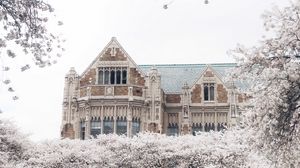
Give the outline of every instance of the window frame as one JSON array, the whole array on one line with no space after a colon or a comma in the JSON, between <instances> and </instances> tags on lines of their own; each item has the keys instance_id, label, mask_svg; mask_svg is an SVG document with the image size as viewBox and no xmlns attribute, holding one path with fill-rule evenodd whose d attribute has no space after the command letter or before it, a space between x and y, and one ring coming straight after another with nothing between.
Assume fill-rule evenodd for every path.
<instances>
[{"instance_id":1,"label":"window frame","mask_svg":"<svg viewBox=\"0 0 300 168\"><path fill-rule=\"evenodd\" d=\"M90 135L94 137L98 137L96 136L101 134L102 127L101 126L101 121L98 117L98 119L94 118L96 119L92 119L90 122Z\"/></svg>"},{"instance_id":2,"label":"window frame","mask_svg":"<svg viewBox=\"0 0 300 168\"><path fill-rule=\"evenodd\" d=\"M83 121L80 121L80 139L83 140L85 139L86 132L85 128L86 130L86 126L85 123L87 122Z\"/></svg>"},{"instance_id":3,"label":"window frame","mask_svg":"<svg viewBox=\"0 0 300 168\"><path fill-rule=\"evenodd\" d=\"M127 85L128 83L128 67L98 67L97 73L96 74L97 84L100 85Z\"/></svg>"},{"instance_id":4,"label":"window frame","mask_svg":"<svg viewBox=\"0 0 300 168\"><path fill-rule=\"evenodd\" d=\"M206 102L215 102L216 100L216 92L215 83L203 83L203 101Z\"/></svg>"}]
</instances>

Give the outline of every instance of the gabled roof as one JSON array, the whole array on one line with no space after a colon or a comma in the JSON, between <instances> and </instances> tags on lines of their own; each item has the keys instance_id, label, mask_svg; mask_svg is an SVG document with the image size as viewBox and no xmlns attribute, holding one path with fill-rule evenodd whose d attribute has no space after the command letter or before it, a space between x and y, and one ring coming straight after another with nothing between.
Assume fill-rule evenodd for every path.
<instances>
[{"instance_id":1,"label":"gabled roof","mask_svg":"<svg viewBox=\"0 0 300 168\"><path fill-rule=\"evenodd\" d=\"M129 61L140 71L141 71L137 65L134 61L124 49L121 45L117 40L116 37L112 37L110 41L98 55L93 61L85 70L81 75L82 76L84 76L91 67L97 63L98 60L99 62L100 57L104 54L107 49L111 47L115 47L120 48L123 53L124 53L128 60ZM140 72L142 73L144 72ZM145 74L141 74L143 75Z\"/></svg>"},{"instance_id":2,"label":"gabled roof","mask_svg":"<svg viewBox=\"0 0 300 168\"><path fill-rule=\"evenodd\" d=\"M161 86L165 93L181 93L184 83L187 83L190 88L202 74L205 69L207 69L208 64L159 64L161 65L156 65L155 66L160 74L161 76ZM236 67L236 63L223 63L221 64L209 64L209 65L214 71L218 73L217 75L223 80L225 76L232 68ZM154 65L139 65L139 66L145 74L146 73L150 71L151 67L153 67Z\"/></svg>"}]
</instances>

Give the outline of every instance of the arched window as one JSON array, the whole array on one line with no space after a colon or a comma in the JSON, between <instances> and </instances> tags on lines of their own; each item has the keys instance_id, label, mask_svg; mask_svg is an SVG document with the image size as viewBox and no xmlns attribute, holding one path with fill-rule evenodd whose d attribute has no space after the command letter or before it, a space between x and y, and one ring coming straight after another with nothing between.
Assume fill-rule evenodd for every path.
<instances>
[{"instance_id":1,"label":"arched window","mask_svg":"<svg viewBox=\"0 0 300 168\"><path fill-rule=\"evenodd\" d=\"M219 122L217 125L217 131L220 131L221 129L221 124Z\"/></svg>"},{"instance_id":2,"label":"arched window","mask_svg":"<svg viewBox=\"0 0 300 168\"><path fill-rule=\"evenodd\" d=\"M91 123L91 136L96 137L97 137L97 135L101 134L101 122L99 118L92 118Z\"/></svg>"},{"instance_id":3,"label":"arched window","mask_svg":"<svg viewBox=\"0 0 300 168\"><path fill-rule=\"evenodd\" d=\"M116 84L121 84L121 71L119 70L117 70L116 75Z\"/></svg>"},{"instance_id":4,"label":"arched window","mask_svg":"<svg viewBox=\"0 0 300 168\"><path fill-rule=\"evenodd\" d=\"M123 70L122 73L122 84L126 84L127 82L127 70Z\"/></svg>"},{"instance_id":5,"label":"arched window","mask_svg":"<svg viewBox=\"0 0 300 168\"><path fill-rule=\"evenodd\" d=\"M206 132L210 131L209 130L208 124L206 123L205 122L204 131Z\"/></svg>"},{"instance_id":6,"label":"arched window","mask_svg":"<svg viewBox=\"0 0 300 168\"><path fill-rule=\"evenodd\" d=\"M215 99L214 92L215 86L214 88L214 83L205 83L204 86L204 101L214 101Z\"/></svg>"},{"instance_id":7,"label":"arched window","mask_svg":"<svg viewBox=\"0 0 300 168\"><path fill-rule=\"evenodd\" d=\"M210 95L209 93L210 101L214 101L214 85L212 84L210 84L210 88L209 86L210 90L210 93L209 91Z\"/></svg>"},{"instance_id":8,"label":"arched window","mask_svg":"<svg viewBox=\"0 0 300 168\"><path fill-rule=\"evenodd\" d=\"M110 84L115 84L115 72L116 71L112 70L110 76Z\"/></svg>"},{"instance_id":9,"label":"arched window","mask_svg":"<svg viewBox=\"0 0 300 168\"><path fill-rule=\"evenodd\" d=\"M118 135L124 135L122 134L126 135L127 133L127 121L126 117L124 118L120 117L120 119L118 116L117 121L117 130L116 130Z\"/></svg>"},{"instance_id":10,"label":"arched window","mask_svg":"<svg viewBox=\"0 0 300 168\"><path fill-rule=\"evenodd\" d=\"M103 125L104 129L103 127L103 133L106 134L110 134L114 132L114 128L113 127L114 123L112 117L111 118L109 117L105 117L103 121Z\"/></svg>"},{"instance_id":11,"label":"arched window","mask_svg":"<svg viewBox=\"0 0 300 168\"><path fill-rule=\"evenodd\" d=\"M98 84L103 84L103 70L99 70L98 73Z\"/></svg>"},{"instance_id":12,"label":"arched window","mask_svg":"<svg viewBox=\"0 0 300 168\"><path fill-rule=\"evenodd\" d=\"M215 126L213 122L211 125L211 129L210 130L214 131L215 130Z\"/></svg>"},{"instance_id":13,"label":"arched window","mask_svg":"<svg viewBox=\"0 0 300 168\"><path fill-rule=\"evenodd\" d=\"M194 133L202 131L202 124L200 123L193 123L192 128L192 133L193 133L196 132Z\"/></svg>"},{"instance_id":14,"label":"arched window","mask_svg":"<svg viewBox=\"0 0 300 168\"><path fill-rule=\"evenodd\" d=\"M109 73L110 73L107 69L104 74L104 84L109 84Z\"/></svg>"},{"instance_id":15,"label":"arched window","mask_svg":"<svg viewBox=\"0 0 300 168\"><path fill-rule=\"evenodd\" d=\"M140 120L136 118L134 120L133 118L132 125L132 135L135 135L140 132Z\"/></svg>"},{"instance_id":16,"label":"arched window","mask_svg":"<svg viewBox=\"0 0 300 168\"><path fill-rule=\"evenodd\" d=\"M206 85L204 85L204 101L208 101L209 100L209 96L207 95L209 95L208 90L208 86Z\"/></svg>"}]
</instances>

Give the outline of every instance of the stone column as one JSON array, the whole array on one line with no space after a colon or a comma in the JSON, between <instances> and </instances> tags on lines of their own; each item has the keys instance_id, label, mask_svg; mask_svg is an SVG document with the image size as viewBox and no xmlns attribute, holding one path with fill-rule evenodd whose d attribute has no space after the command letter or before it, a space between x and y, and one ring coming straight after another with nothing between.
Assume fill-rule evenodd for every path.
<instances>
[{"instance_id":1,"label":"stone column","mask_svg":"<svg viewBox=\"0 0 300 168\"><path fill-rule=\"evenodd\" d=\"M113 122L114 120L113 127L113 133L116 134L117 132L117 116L116 112L117 114L116 109L116 104L113 108Z\"/></svg>"},{"instance_id":2,"label":"stone column","mask_svg":"<svg viewBox=\"0 0 300 168\"><path fill-rule=\"evenodd\" d=\"M214 131L217 131L217 112L215 112L214 115Z\"/></svg>"},{"instance_id":3,"label":"stone column","mask_svg":"<svg viewBox=\"0 0 300 168\"><path fill-rule=\"evenodd\" d=\"M87 116L85 122L86 126L85 124L85 139L89 139L90 137L90 117Z\"/></svg>"},{"instance_id":4,"label":"stone column","mask_svg":"<svg viewBox=\"0 0 300 168\"><path fill-rule=\"evenodd\" d=\"M75 135L75 139L80 139L80 122L79 124L80 120L79 122L79 116L77 116L74 122L74 127Z\"/></svg>"},{"instance_id":5,"label":"stone column","mask_svg":"<svg viewBox=\"0 0 300 168\"><path fill-rule=\"evenodd\" d=\"M131 119L127 121L127 135L128 137L132 137L132 120Z\"/></svg>"},{"instance_id":6,"label":"stone column","mask_svg":"<svg viewBox=\"0 0 300 168\"><path fill-rule=\"evenodd\" d=\"M202 111L202 131L204 132L205 131L204 126L205 126L204 119L204 111Z\"/></svg>"},{"instance_id":7,"label":"stone column","mask_svg":"<svg viewBox=\"0 0 300 168\"><path fill-rule=\"evenodd\" d=\"M127 136L130 137L132 136L132 109L131 105L128 104L127 109Z\"/></svg>"},{"instance_id":8,"label":"stone column","mask_svg":"<svg viewBox=\"0 0 300 168\"><path fill-rule=\"evenodd\" d=\"M114 122L113 125L113 133L116 134L117 132L117 120L116 116L112 117L114 118L113 121Z\"/></svg>"},{"instance_id":9,"label":"stone column","mask_svg":"<svg viewBox=\"0 0 300 168\"><path fill-rule=\"evenodd\" d=\"M105 107L101 106L100 114L101 128L101 134L103 134L104 126L104 122L103 124L104 119L103 121L104 117L104 108Z\"/></svg>"}]
</instances>

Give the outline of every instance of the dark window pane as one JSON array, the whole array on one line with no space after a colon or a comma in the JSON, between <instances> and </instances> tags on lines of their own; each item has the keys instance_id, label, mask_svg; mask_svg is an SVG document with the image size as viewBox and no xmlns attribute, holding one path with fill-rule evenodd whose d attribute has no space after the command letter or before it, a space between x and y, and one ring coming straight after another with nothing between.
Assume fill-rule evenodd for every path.
<instances>
[{"instance_id":1,"label":"dark window pane","mask_svg":"<svg viewBox=\"0 0 300 168\"><path fill-rule=\"evenodd\" d=\"M121 71L118 70L116 73L116 84L121 84Z\"/></svg>"},{"instance_id":2,"label":"dark window pane","mask_svg":"<svg viewBox=\"0 0 300 168\"><path fill-rule=\"evenodd\" d=\"M103 84L103 71L99 71L98 78L98 84Z\"/></svg>"},{"instance_id":3,"label":"dark window pane","mask_svg":"<svg viewBox=\"0 0 300 168\"><path fill-rule=\"evenodd\" d=\"M192 130L193 133L196 132L194 133L202 131L202 125L200 124L196 124L198 125L193 125Z\"/></svg>"},{"instance_id":4,"label":"dark window pane","mask_svg":"<svg viewBox=\"0 0 300 168\"><path fill-rule=\"evenodd\" d=\"M111 71L110 80L110 84L115 84L115 71L113 70Z\"/></svg>"},{"instance_id":5,"label":"dark window pane","mask_svg":"<svg viewBox=\"0 0 300 168\"><path fill-rule=\"evenodd\" d=\"M208 98L208 86L204 86L204 100L206 101L210 100Z\"/></svg>"},{"instance_id":6,"label":"dark window pane","mask_svg":"<svg viewBox=\"0 0 300 168\"><path fill-rule=\"evenodd\" d=\"M118 135L122 135L125 134L126 136L127 130L127 120L126 119L124 120L117 120L117 133Z\"/></svg>"},{"instance_id":7,"label":"dark window pane","mask_svg":"<svg viewBox=\"0 0 300 168\"><path fill-rule=\"evenodd\" d=\"M136 120L135 119L132 123L132 135L137 135L135 134L139 133L140 129L140 121Z\"/></svg>"},{"instance_id":8,"label":"dark window pane","mask_svg":"<svg viewBox=\"0 0 300 168\"><path fill-rule=\"evenodd\" d=\"M103 121L103 128L104 126L103 132L104 134L108 134L113 133L113 123L114 125L113 120L106 119L104 120Z\"/></svg>"},{"instance_id":9,"label":"dark window pane","mask_svg":"<svg viewBox=\"0 0 300 168\"><path fill-rule=\"evenodd\" d=\"M213 122L211 125L211 130L214 131L215 130L215 126Z\"/></svg>"},{"instance_id":10,"label":"dark window pane","mask_svg":"<svg viewBox=\"0 0 300 168\"><path fill-rule=\"evenodd\" d=\"M109 84L109 71L105 71L104 78L104 84Z\"/></svg>"},{"instance_id":11,"label":"dark window pane","mask_svg":"<svg viewBox=\"0 0 300 168\"><path fill-rule=\"evenodd\" d=\"M178 126L176 125L172 126L169 126L167 132L169 136L177 136L178 134Z\"/></svg>"},{"instance_id":12,"label":"dark window pane","mask_svg":"<svg viewBox=\"0 0 300 168\"><path fill-rule=\"evenodd\" d=\"M204 127L205 132L208 132L209 130L209 126L208 128L207 122Z\"/></svg>"},{"instance_id":13,"label":"dark window pane","mask_svg":"<svg viewBox=\"0 0 300 168\"><path fill-rule=\"evenodd\" d=\"M127 82L127 72L128 71L124 70L122 72L122 84L126 84Z\"/></svg>"},{"instance_id":14,"label":"dark window pane","mask_svg":"<svg viewBox=\"0 0 300 168\"><path fill-rule=\"evenodd\" d=\"M214 85L210 86L210 100L213 101L214 99L214 86L212 86Z\"/></svg>"},{"instance_id":15,"label":"dark window pane","mask_svg":"<svg viewBox=\"0 0 300 168\"><path fill-rule=\"evenodd\" d=\"M217 125L217 131L220 131L221 130L221 126L219 122Z\"/></svg>"},{"instance_id":16,"label":"dark window pane","mask_svg":"<svg viewBox=\"0 0 300 168\"><path fill-rule=\"evenodd\" d=\"M91 134L94 138L95 137L100 134L101 134L101 121L99 120L92 120L91 123Z\"/></svg>"},{"instance_id":17,"label":"dark window pane","mask_svg":"<svg viewBox=\"0 0 300 168\"><path fill-rule=\"evenodd\" d=\"M86 122L82 121L80 123L80 139L84 140L85 138L85 123Z\"/></svg>"}]
</instances>

